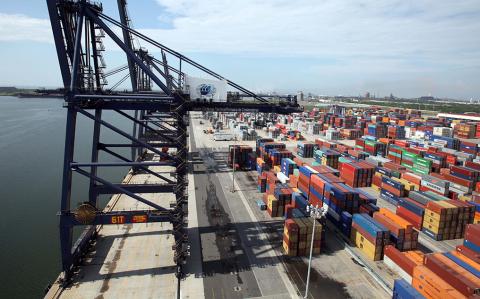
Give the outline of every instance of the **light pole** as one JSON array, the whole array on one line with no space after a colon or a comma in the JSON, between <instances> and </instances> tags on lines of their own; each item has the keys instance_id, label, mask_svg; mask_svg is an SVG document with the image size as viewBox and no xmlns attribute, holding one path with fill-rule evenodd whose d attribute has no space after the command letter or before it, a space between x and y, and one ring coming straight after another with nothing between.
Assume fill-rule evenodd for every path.
<instances>
[{"instance_id":1,"label":"light pole","mask_svg":"<svg viewBox=\"0 0 480 299\"><path fill-rule=\"evenodd\" d=\"M233 159L232 164L233 172L233 176L232 191L230 192L234 193L235 191L235 164L236 160L235 159L236 147L234 146L232 147L233 151Z\"/></svg>"},{"instance_id":2,"label":"light pole","mask_svg":"<svg viewBox=\"0 0 480 299\"><path fill-rule=\"evenodd\" d=\"M311 242L310 246L310 250L308 266L306 285L306 288L304 298L308 298L309 280L310 280L311 264L313 251L313 247L315 234L315 229L317 220L320 219L325 216L328 211L328 206L322 207L319 208L317 204L315 207L312 205L307 205L306 210L307 214L313 219L313 226Z\"/></svg>"}]
</instances>

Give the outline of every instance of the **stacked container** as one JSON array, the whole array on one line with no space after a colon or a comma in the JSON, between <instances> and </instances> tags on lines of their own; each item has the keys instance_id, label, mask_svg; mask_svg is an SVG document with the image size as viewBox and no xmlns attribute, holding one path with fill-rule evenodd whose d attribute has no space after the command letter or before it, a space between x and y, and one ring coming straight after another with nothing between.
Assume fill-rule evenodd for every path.
<instances>
[{"instance_id":1,"label":"stacked container","mask_svg":"<svg viewBox=\"0 0 480 299\"><path fill-rule=\"evenodd\" d=\"M445 180L440 179L436 177L428 175L422 175L421 185L419 189L421 191L432 191L436 193L444 196L448 196L449 192L449 182Z\"/></svg>"},{"instance_id":2,"label":"stacked container","mask_svg":"<svg viewBox=\"0 0 480 299\"><path fill-rule=\"evenodd\" d=\"M455 135L459 138L470 139L475 138L476 133L477 129L477 125L475 124L457 124L454 129L455 133Z\"/></svg>"},{"instance_id":3,"label":"stacked container","mask_svg":"<svg viewBox=\"0 0 480 299\"><path fill-rule=\"evenodd\" d=\"M297 152L298 156L305 158L312 158L314 153L314 150L318 148L317 144L313 142L298 142L297 145Z\"/></svg>"},{"instance_id":4,"label":"stacked container","mask_svg":"<svg viewBox=\"0 0 480 299\"><path fill-rule=\"evenodd\" d=\"M403 126L388 126L387 137L393 139L404 139L405 137L405 127Z\"/></svg>"},{"instance_id":5,"label":"stacked container","mask_svg":"<svg viewBox=\"0 0 480 299\"><path fill-rule=\"evenodd\" d=\"M283 247L287 255L292 256L305 256L309 254L309 250L312 239L313 221L311 218L293 218L285 220L285 224L283 238ZM318 221L315 221L315 233L313 241L313 254L319 254L321 250L322 226Z\"/></svg>"},{"instance_id":6,"label":"stacked container","mask_svg":"<svg viewBox=\"0 0 480 299\"><path fill-rule=\"evenodd\" d=\"M350 186L355 188L362 187L367 187L371 186L373 176L375 168L368 163L364 162L353 162L351 163L342 163L340 170L340 177L345 180L345 183Z\"/></svg>"},{"instance_id":7,"label":"stacked container","mask_svg":"<svg viewBox=\"0 0 480 299\"><path fill-rule=\"evenodd\" d=\"M378 123L380 124L369 124L367 128L367 134L376 138L383 138L387 136L387 129L385 124L384 124Z\"/></svg>"},{"instance_id":8,"label":"stacked container","mask_svg":"<svg viewBox=\"0 0 480 299\"><path fill-rule=\"evenodd\" d=\"M308 166L303 166L299 167L299 174L298 187L306 196L308 198L310 186L310 179L311 175L316 174L318 174L318 172L310 167Z\"/></svg>"},{"instance_id":9,"label":"stacked container","mask_svg":"<svg viewBox=\"0 0 480 299\"><path fill-rule=\"evenodd\" d=\"M414 161L412 170L415 174L416 173L424 175L428 175L430 172L432 168L432 161L421 158L418 158Z\"/></svg>"},{"instance_id":10,"label":"stacked container","mask_svg":"<svg viewBox=\"0 0 480 299\"><path fill-rule=\"evenodd\" d=\"M445 240L462 238L464 234L466 225L473 222L474 214L474 207L466 203L463 203L459 201L449 200L443 200L433 201L433 200L426 203L424 218L422 228L423 233L436 240Z\"/></svg>"},{"instance_id":11,"label":"stacked container","mask_svg":"<svg viewBox=\"0 0 480 299\"><path fill-rule=\"evenodd\" d=\"M281 172L283 173L287 176L289 176L293 174L295 169L297 168L297 165L292 159L288 158L283 158L281 162Z\"/></svg>"},{"instance_id":12,"label":"stacked container","mask_svg":"<svg viewBox=\"0 0 480 299\"><path fill-rule=\"evenodd\" d=\"M453 287L461 296L455 298L474 298L476 296L480 295L480 278L476 276L450 259L442 253L434 253L432 254L425 255L424 262L426 268ZM429 290L435 292L435 288Z\"/></svg>"},{"instance_id":13,"label":"stacked container","mask_svg":"<svg viewBox=\"0 0 480 299\"><path fill-rule=\"evenodd\" d=\"M258 176L258 191L261 193L265 193L266 191L267 180L267 176L266 173L263 173Z\"/></svg>"},{"instance_id":14,"label":"stacked container","mask_svg":"<svg viewBox=\"0 0 480 299\"><path fill-rule=\"evenodd\" d=\"M270 165L273 166L277 166L281 164L282 159L287 158L293 158L293 156L291 152L287 150L281 150L271 149L269 153L270 161Z\"/></svg>"},{"instance_id":15,"label":"stacked container","mask_svg":"<svg viewBox=\"0 0 480 299\"><path fill-rule=\"evenodd\" d=\"M354 214L352 219L351 240L370 260L377 261L383 259L383 249L385 245L388 245L390 234L387 228L375 221L373 218L366 214Z\"/></svg>"},{"instance_id":16,"label":"stacked container","mask_svg":"<svg viewBox=\"0 0 480 299\"><path fill-rule=\"evenodd\" d=\"M410 198L402 198L398 200L396 211L396 214L401 217L410 222L417 230L421 230L423 223L423 218L425 211L425 206ZM410 196L414 196L411 191Z\"/></svg>"},{"instance_id":17,"label":"stacked container","mask_svg":"<svg viewBox=\"0 0 480 299\"><path fill-rule=\"evenodd\" d=\"M390 233L390 241L395 247L401 251L417 249L418 237L418 231L413 230L413 226L411 223L387 209L383 208L380 208L379 211L374 213L373 217L376 221L384 226L389 229Z\"/></svg>"},{"instance_id":18,"label":"stacked container","mask_svg":"<svg viewBox=\"0 0 480 299\"><path fill-rule=\"evenodd\" d=\"M386 151L386 144L372 140L366 139L365 142L364 148L363 150L368 153L372 155L379 155L384 156Z\"/></svg>"},{"instance_id":19,"label":"stacked container","mask_svg":"<svg viewBox=\"0 0 480 299\"><path fill-rule=\"evenodd\" d=\"M460 151L471 154L476 155L478 152L478 144L473 142L462 141L460 145ZM476 126L479 127L480 129L480 126Z\"/></svg>"},{"instance_id":20,"label":"stacked container","mask_svg":"<svg viewBox=\"0 0 480 299\"><path fill-rule=\"evenodd\" d=\"M424 256L421 252L417 251L408 251L402 252L397 249L391 245L387 245L384 249L384 262L388 267L396 272L403 279L411 285L412 281L413 271L415 267L423 265L423 260Z\"/></svg>"},{"instance_id":21,"label":"stacked container","mask_svg":"<svg viewBox=\"0 0 480 299\"><path fill-rule=\"evenodd\" d=\"M359 138L363 135L361 130L357 129L341 129L341 136L346 139L353 140Z\"/></svg>"},{"instance_id":22,"label":"stacked container","mask_svg":"<svg viewBox=\"0 0 480 299\"><path fill-rule=\"evenodd\" d=\"M340 156L340 154L336 151L325 148L320 148L322 149L315 150L314 155L315 160L322 165L327 165L333 168L338 169L338 160Z\"/></svg>"},{"instance_id":23,"label":"stacked container","mask_svg":"<svg viewBox=\"0 0 480 299\"><path fill-rule=\"evenodd\" d=\"M398 164L401 164L402 160L402 154L403 150L402 147L393 144L389 146L388 151L387 158Z\"/></svg>"},{"instance_id":24,"label":"stacked container","mask_svg":"<svg viewBox=\"0 0 480 299\"><path fill-rule=\"evenodd\" d=\"M252 147L248 146L240 145L230 145L229 148L228 164L232 167L235 166L236 169L241 169L248 170L252 169L250 155L253 151ZM235 157L235 161L233 160Z\"/></svg>"}]
</instances>

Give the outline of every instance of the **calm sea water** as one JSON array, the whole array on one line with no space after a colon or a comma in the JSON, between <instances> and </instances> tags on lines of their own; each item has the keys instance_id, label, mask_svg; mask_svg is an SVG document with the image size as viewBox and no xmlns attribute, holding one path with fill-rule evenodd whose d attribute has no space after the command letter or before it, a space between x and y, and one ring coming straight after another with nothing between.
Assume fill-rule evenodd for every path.
<instances>
[{"instance_id":1,"label":"calm sea water","mask_svg":"<svg viewBox=\"0 0 480 299\"><path fill-rule=\"evenodd\" d=\"M65 133L66 113L62 99L23 99L11 97L0 97L0 228L0 298L37 298L43 296L44 288L56 278L60 270L60 258L57 211L60 205L61 179ZM93 124L89 119L79 117L75 153L75 161L89 161ZM87 179L76 177L72 196L75 202L87 200ZM112 113L104 113L106 120L129 132L131 131L131 123ZM109 169L100 174L104 177L118 181L125 175L127 169ZM101 133L104 142L127 142L124 138L104 128Z\"/></svg>"}]
</instances>

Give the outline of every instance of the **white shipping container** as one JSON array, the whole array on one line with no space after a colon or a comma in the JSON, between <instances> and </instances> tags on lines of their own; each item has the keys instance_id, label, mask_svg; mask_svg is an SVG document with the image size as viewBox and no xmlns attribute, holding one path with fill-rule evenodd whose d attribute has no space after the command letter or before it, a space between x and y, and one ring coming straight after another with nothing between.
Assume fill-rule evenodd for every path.
<instances>
[{"instance_id":1,"label":"white shipping container","mask_svg":"<svg viewBox=\"0 0 480 299\"><path fill-rule=\"evenodd\" d=\"M284 173L280 172L277 173L277 178L278 178L280 182L284 184L289 182L290 180Z\"/></svg>"},{"instance_id":2,"label":"white shipping container","mask_svg":"<svg viewBox=\"0 0 480 299\"><path fill-rule=\"evenodd\" d=\"M451 137L452 137L453 131L453 129L452 128L444 127L434 127L433 130L433 134L438 136Z\"/></svg>"},{"instance_id":3,"label":"white shipping container","mask_svg":"<svg viewBox=\"0 0 480 299\"><path fill-rule=\"evenodd\" d=\"M424 186L436 191L442 194L445 194L445 188L439 186L428 182L423 180L421 182L421 186Z\"/></svg>"},{"instance_id":4,"label":"white shipping container","mask_svg":"<svg viewBox=\"0 0 480 299\"><path fill-rule=\"evenodd\" d=\"M392 260L386 255L384 255L384 261L385 265L386 265L395 272L406 281L410 284L412 283L412 277L399 266Z\"/></svg>"},{"instance_id":5,"label":"white shipping container","mask_svg":"<svg viewBox=\"0 0 480 299\"><path fill-rule=\"evenodd\" d=\"M410 138L411 136L411 128L409 127L405 127L405 136L406 138Z\"/></svg>"}]
</instances>

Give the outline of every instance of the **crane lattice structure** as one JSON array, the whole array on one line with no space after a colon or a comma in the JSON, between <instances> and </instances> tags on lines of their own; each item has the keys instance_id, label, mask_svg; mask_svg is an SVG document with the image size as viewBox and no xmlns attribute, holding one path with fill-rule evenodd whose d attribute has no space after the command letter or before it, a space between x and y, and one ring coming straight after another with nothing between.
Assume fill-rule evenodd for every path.
<instances>
[{"instance_id":1,"label":"crane lattice structure","mask_svg":"<svg viewBox=\"0 0 480 299\"><path fill-rule=\"evenodd\" d=\"M63 278L64 284L68 284L76 267L80 262L97 235L99 225L153 222L168 222L172 224L175 243L173 247L178 278L182 276L182 267L189 253L187 234L187 168L188 158L187 131L189 111L253 111L284 114L301 111L296 101L281 99L274 103L225 78L192 60L133 29L127 10L126 0L117 0L120 21L104 14L102 3L83 0L47 0L51 24L65 92L65 104L67 115L60 217L60 234ZM236 92L227 94L227 98L220 101L190 98L189 86L185 84L185 66L190 67L226 84ZM128 166L134 171L143 171L160 179L162 183L136 184L115 183L99 175L99 170L108 167L122 167ZM74 160L77 115L81 115L93 121L91 161L79 162ZM124 194L149 206L149 210L125 211L104 211L99 208L99 195ZM77 207L71 207L72 178L74 173L86 177L89 181L88 199ZM126 55L126 65L107 70L105 41L107 37ZM127 133L101 116L106 109L112 111L132 123L132 131ZM168 207L161 206L139 195L150 193L173 193L176 201ZM126 138L129 142L116 144L103 142L100 137L101 128L107 128ZM170 166L175 168L174 180L162 174L151 170L149 166ZM77 226L86 226L77 241L73 242L73 229ZM120 162L106 162L100 160L100 152L107 153ZM143 158L148 151L160 156L160 161L147 161ZM130 77L131 89L120 91L116 90ZM158 59L145 48L140 46L140 42L147 45L160 55ZM118 149L130 149L130 157L118 153ZM107 81L119 76L118 82L111 84Z\"/></svg>"}]
</instances>

